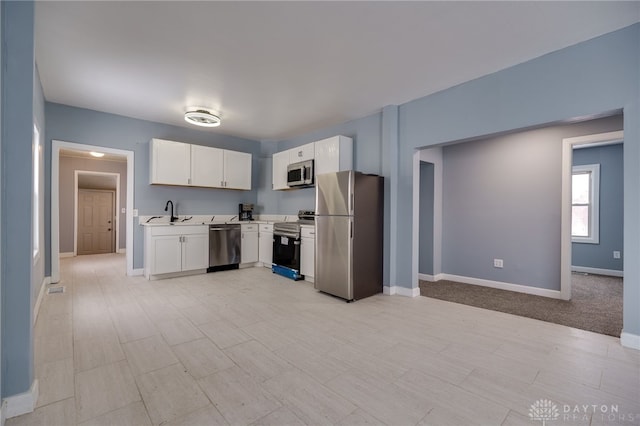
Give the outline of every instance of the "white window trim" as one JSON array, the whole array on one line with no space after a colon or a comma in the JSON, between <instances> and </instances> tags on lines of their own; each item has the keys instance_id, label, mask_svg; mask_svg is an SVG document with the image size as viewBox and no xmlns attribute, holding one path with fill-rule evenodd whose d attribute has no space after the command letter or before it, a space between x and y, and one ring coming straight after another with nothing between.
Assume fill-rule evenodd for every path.
<instances>
[{"instance_id":1,"label":"white window trim","mask_svg":"<svg viewBox=\"0 0 640 426\"><path fill-rule=\"evenodd\" d=\"M600 207L599 198L600 176L600 164L591 164L589 165L572 166L572 174L577 173L589 173L590 177L590 198L589 203L590 207L589 212L589 236L586 237L576 236L571 237L573 243L599 244L599 213Z\"/></svg>"},{"instance_id":2,"label":"white window trim","mask_svg":"<svg viewBox=\"0 0 640 426\"><path fill-rule=\"evenodd\" d=\"M40 257L40 236L41 232L40 225L40 194L42 190L40 183L41 165L41 153L40 132L35 122L33 125L32 168L33 166L32 175L33 182L32 189L32 243L33 263L36 264Z\"/></svg>"}]
</instances>

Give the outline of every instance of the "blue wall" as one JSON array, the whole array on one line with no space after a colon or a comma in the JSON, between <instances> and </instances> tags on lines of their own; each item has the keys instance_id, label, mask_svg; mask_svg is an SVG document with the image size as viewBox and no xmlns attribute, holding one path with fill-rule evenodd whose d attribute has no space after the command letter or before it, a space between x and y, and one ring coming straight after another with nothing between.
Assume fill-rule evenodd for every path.
<instances>
[{"instance_id":1,"label":"blue wall","mask_svg":"<svg viewBox=\"0 0 640 426\"><path fill-rule=\"evenodd\" d=\"M4 137L3 128L3 109L4 99L2 58L4 55L4 31L3 12L4 8L0 5L0 188L2 188L2 160L3 156L2 151ZM3 393L2 376L2 342L3 328L2 319L3 315L2 310L3 300L2 296L3 290L3 265L2 261L3 255L3 223L3 197L0 192L0 404Z\"/></svg>"},{"instance_id":2,"label":"blue wall","mask_svg":"<svg viewBox=\"0 0 640 426\"><path fill-rule=\"evenodd\" d=\"M2 397L29 391L34 376L33 367L32 310L32 228L31 223L32 195L32 145L34 116L40 115L38 108L34 108L34 100L37 96L34 92L34 4L30 2L2 2L2 78L2 159L1 172L3 180L2 191L2 268L1 272L2 312L2 352L1 356L2 380Z\"/></svg>"},{"instance_id":3,"label":"blue wall","mask_svg":"<svg viewBox=\"0 0 640 426\"><path fill-rule=\"evenodd\" d=\"M419 273L433 275L433 263L434 213L434 166L432 163L420 162L420 203L419 207L420 211L419 228Z\"/></svg>"},{"instance_id":4,"label":"blue wall","mask_svg":"<svg viewBox=\"0 0 640 426\"><path fill-rule=\"evenodd\" d=\"M56 140L134 151L134 208L138 209L140 215L158 215L165 214L164 207L167 200L172 199L180 214L237 214L238 202L257 203L258 168L260 152L260 142L229 136L211 131L203 131L140 120L116 115L51 103L46 103L47 126L46 131L46 177L50 180L51 162L51 141ZM252 153L252 191L247 191L149 185L149 142L153 137ZM134 268L143 268L143 236L142 227L137 225L137 220L134 225ZM50 246L50 190L45 205L47 213L46 247ZM45 271L50 274L50 259L48 257ZM45 187L50 188L50 183L48 179Z\"/></svg>"},{"instance_id":5,"label":"blue wall","mask_svg":"<svg viewBox=\"0 0 640 426\"><path fill-rule=\"evenodd\" d=\"M599 244L572 243L572 265L586 267L619 271L623 270L623 256L619 259L613 259L613 250L622 252L623 244L623 207L624 203L623 194L623 144L587 148L573 149L573 166L580 165L600 164L599 219L600 226L599 233Z\"/></svg>"},{"instance_id":6,"label":"blue wall","mask_svg":"<svg viewBox=\"0 0 640 426\"><path fill-rule=\"evenodd\" d=\"M640 195L637 191L637 184L640 180L640 113L639 108L640 86L640 23L631 26L451 88L400 106L398 162L395 173L390 174L397 203L392 204L391 218L396 231L397 249L391 253L391 284L411 288L418 284L412 266L412 210L405 207L412 205L413 168L412 164L414 151L418 148L539 126L578 117L587 117L609 111L623 110L625 139L624 160L624 218L640 218ZM640 267L638 262L626 262L624 272L624 332L640 336ZM640 259L640 221L627 219L624 224L624 253L627 258Z\"/></svg>"}]
</instances>

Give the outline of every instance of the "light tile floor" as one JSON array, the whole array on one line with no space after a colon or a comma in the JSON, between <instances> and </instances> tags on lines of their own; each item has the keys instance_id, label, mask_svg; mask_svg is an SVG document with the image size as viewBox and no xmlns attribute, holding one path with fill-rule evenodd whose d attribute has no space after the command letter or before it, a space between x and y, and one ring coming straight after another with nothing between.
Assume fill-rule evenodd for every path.
<instances>
[{"instance_id":1,"label":"light tile floor","mask_svg":"<svg viewBox=\"0 0 640 426\"><path fill-rule=\"evenodd\" d=\"M640 424L640 352L623 348L615 338L534 320L423 297L375 296L351 304L315 291L310 283L292 281L272 274L267 268L254 268L156 281L124 276L125 262L123 255L100 255L61 260L63 294L45 295L35 330L35 369L41 391L36 411L7 421L6 426L31 425L331 425L386 424L390 425L469 424L499 425L542 424L543 416L551 424ZM557 408L558 419L551 410L534 422L530 417L532 404L547 399Z\"/></svg>"}]
</instances>

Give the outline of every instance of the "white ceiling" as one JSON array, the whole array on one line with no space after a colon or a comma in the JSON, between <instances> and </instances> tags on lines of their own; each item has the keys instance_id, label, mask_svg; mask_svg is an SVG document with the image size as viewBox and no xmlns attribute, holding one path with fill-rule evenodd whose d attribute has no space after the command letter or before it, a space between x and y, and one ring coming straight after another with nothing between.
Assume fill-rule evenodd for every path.
<instances>
[{"instance_id":1,"label":"white ceiling","mask_svg":"<svg viewBox=\"0 0 640 426\"><path fill-rule=\"evenodd\" d=\"M89 189L114 190L117 188L117 179L115 175L101 175L86 173L78 173L78 188Z\"/></svg>"},{"instance_id":2,"label":"white ceiling","mask_svg":"<svg viewBox=\"0 0 640 426\"><path fill-rule=\"evenodd\" d=\"M127 157L123 155L104 153L104 157L95 157L90 154L91 151L76 150L70 149L60 149L59 155L62 157L73 157L87 159L95 161L112 161L125 162L127 161Z\"/></svg>"},{"instance_id":3,"label":"white ceiling","mask_svg":"<svg viewBox=\"0 0 640 426\"><path fill-rule=\"evenodd\" d=\"M211 131L259 140L282 139L377 112L385 105L400 104L640 21L640 2L605 1L535 2L269 2L186 2L178 1L156 2L65 2L43 1L36 4L36 60L47 101L187 127L182 117L186 106L204 106L219 110L223 125Z\"/></svg>"}]
</instances>

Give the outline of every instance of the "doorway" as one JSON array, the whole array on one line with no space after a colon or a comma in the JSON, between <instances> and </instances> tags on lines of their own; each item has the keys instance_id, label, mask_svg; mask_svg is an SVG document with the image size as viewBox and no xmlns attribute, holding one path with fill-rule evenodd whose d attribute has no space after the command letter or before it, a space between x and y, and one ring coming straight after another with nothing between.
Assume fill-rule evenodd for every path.
<instances>
[{"instance_id":1,"label":"doorway","mask_svg":"<svg viewBox=\"0 0 640 426\"><path fill-rule=\"evenodd\" d=\"M126 248L121 248L121 225L120 221L121 189L121 173L74 170L74 246L73 255L110 253L115 252L119 253L124 252ZM121 164L116 169L123 168Z\"/></svg>"},{"instance_id":2,"label":"doorway","mask_svg":"<svg viewBox=\"0 0 640 426\"><path fill-rule=\"evenodd\" d=\"M142 275L142 270L134 270L133 258L134 254L133 231L134 212L133 199L134 177L134 155L133 151L68 142L52 140L51 171L51 282L56 283L60 281L61 233L60 235L61 223L60 207L61 203L60 184L61 175L60 164L61 151L66 150L78 151L87 155L92 151L121 157L126 163L126 201L124 205L124 211L118 211L118 214L123 216L124 227L126 231L126 242L124 250L126 254L127 276Z\"/></svg>"},{"instance_id":3,"label":"doorway","mask_svg":"<svg viewBox=\"0 0 640 426\"><path fill-rule=\"evenodd\" d=\"M577 137L564 138L562 142L562 177L561 238L561 291L562 299L570 301L572 292L573 251L574 237L572 234L572 212L574 208L572 197L573 163L573 150L579 147L592 146L590 147L618 144L622 143L624 136L623 131L616 131Z\"/></svg>"}]
</instances>

